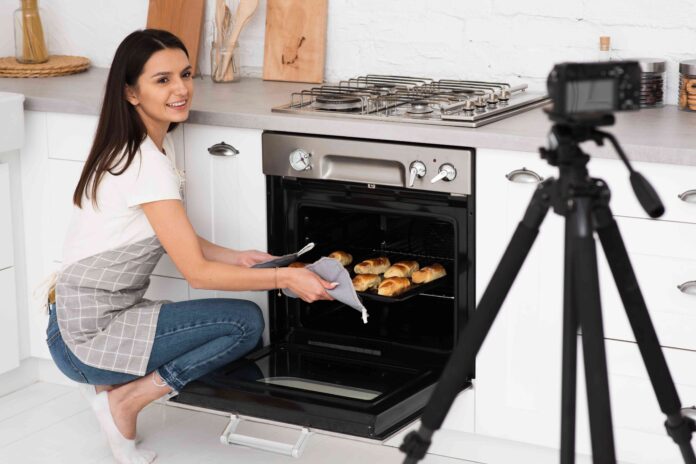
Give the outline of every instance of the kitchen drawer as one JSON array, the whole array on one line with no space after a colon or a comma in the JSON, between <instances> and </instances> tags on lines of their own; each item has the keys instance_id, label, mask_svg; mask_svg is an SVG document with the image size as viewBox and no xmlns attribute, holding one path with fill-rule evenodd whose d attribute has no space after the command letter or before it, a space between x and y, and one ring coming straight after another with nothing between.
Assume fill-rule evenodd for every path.
<instances>
[{"instance_id":1,"label":"kitchen drawer","mask_svg":"<svg viewBox=\"0 0 696 464\"><path fill-rule=\"evenodd\" d=\"M636 343L606 340L606 348L613 423L617 455L618 460L639 464L647 463L674 464L683 462L677 447L667 434L664 425L665 416L660 410ZM692 368L696 363L696 352L671 349L663 349L664 354L683 406L690 406L696 403L696 370ZM577 452L589 453L590 446L584 371L581 367L578 378L578 427ZM582 351L579 349L579 365L582 366Z\"/></svg>"},{"instance_id":2,"label":"kitchen drawer","mask_svg":"<svg viewBox=\"0 0 696 464\"><path fill-rule=\"evenodd\" d=\"M677 285L696 280L696 225L629 218L618 218L619 226L625 241L631 261L643 294L661 345L671 347L696 350L696 286L681 291ZM635 340L606 260L601 253L599 268L604 319L605 336L612 339L633 341Z\"/></svg>"},{"instance_id":3,"label":"kitchen drawer","mask_svg":"<svg viewBox=\"0 0 696 464\"><path fill-rule=\"evenodd\" d=\"M633 167L647 178L660 197L665 207L665 213L660 219L674 221L696 223L696 166L674 165L641 162L643 163L632 163ZM611 207L614 215L645 218L649 217L641 207L630 185L629 174L622 162L615 159L609 159L593 158L589 165L590 173L595 177L599 177L607 182L612 192ZM679 196L693 190L693 194L685 195L683 200Z\"/></svg>"},{"instance_id":4,"label":"kitchen drawer","mask_svg":"<svg viewBox=\"0 0 696 464\"><path fill-rule=\"evenodd\" d=\"M94 116L62 113L46 113L48 148L48 158L78 161L85 161L89 154L96 130L98 121L98 117Z\"/></svg>"}]
</instances>

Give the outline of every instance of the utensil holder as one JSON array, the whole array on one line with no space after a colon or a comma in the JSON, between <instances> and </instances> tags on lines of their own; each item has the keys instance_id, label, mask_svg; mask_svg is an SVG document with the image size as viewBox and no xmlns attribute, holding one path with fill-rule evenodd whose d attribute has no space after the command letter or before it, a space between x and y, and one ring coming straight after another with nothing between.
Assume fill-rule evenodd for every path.
<instances>
[{"instance_id":1,"label":"utensil holder","mask_svg":"<svg viewBox=\"0 0 696 464\"><path fill-rule=\"evenodd\" d=\"M213 42L211 48L211 54L210 61L211 65L210 74L212 81L217 83L234 82L239 80L239 42L236 43L234 49L230 50L227 46L220 47L217 43ZM228 55L231 54L230 64L225 71L218 68L224 63L226 55Z\"/></svg>"},{"instance_id":2,"label":"utensil holder","mask_svg":"<svg viewBox=\"0 0 696 464\"><path fill-rule=\"evenodd\" d=\"M20 0L20 8L14 11L15 54L15 57L18 62L24 64L36 64L48 62L49 57L40 15L44 12L39 9L37 0Z\"/></svg>"}]
</instances>

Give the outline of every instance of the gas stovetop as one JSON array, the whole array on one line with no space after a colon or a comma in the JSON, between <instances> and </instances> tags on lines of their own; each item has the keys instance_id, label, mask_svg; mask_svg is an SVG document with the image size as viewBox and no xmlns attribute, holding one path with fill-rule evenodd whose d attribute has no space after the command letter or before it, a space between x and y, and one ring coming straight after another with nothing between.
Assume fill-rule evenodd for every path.
<instances>
[{"instance_id":1,"label":"gas stovetop","mask_svg":"<svg viewBox=\"0 0 696 464\"><path fill-rule=\"evenodd\" d=\"M506 83L454 80L435 80L426 78L380 75L367 75L332 84L327 84L293 93L289 104L273 108L273 112L279 112L343 118L354 118L469 127L478 127L545 104L549 101L547 95L527 91L527 84L513 86Z\"/></svg>"}]
</instances>

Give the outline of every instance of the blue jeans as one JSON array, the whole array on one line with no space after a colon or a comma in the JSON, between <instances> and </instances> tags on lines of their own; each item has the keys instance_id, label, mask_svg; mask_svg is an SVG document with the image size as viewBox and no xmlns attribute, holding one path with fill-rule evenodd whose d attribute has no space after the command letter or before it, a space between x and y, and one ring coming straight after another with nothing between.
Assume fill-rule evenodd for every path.
<instances>
[{"instance_id":1,"label":"blue jeans","mask_svg":"<svg viewBox=\"0 0 696 464\"><path fill-rule=\"evenodd\" d=\"M155 370L170 388L178 392L189 382L196 379L245 355L259 344L264 325L262 313L255 303L243 300L216 298L177 302L161 305L153 346L147 367L147 374ZM98 385L112 385L126 383L141 377L97 368L82 363L65 344L60 333L55 312L55 305L50 305L47 343L52 357L58 368L68 377L77 382Z\"/></svg>"}]
</instances>

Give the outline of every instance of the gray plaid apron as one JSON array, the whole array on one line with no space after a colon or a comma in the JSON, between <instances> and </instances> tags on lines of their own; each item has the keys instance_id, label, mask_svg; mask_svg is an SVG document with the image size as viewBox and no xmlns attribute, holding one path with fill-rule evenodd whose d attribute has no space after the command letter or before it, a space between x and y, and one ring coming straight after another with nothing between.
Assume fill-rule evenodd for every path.
<instances>
[{"instance_id":1,"label":"gray plaid apron","mask_svg":"<svg viewBox=\"0 0 696 464\"><path fill-rule=\"evenodd\" d=\"M144 240L88 257L69 265L58 273L56 285L56 312L59 329L66 345L83 363L98 368L141 376L145 374L154 339L160 306L169 301L150 301L142 298L149 284L152 271L165 251L155 235Z\"/></svg>"}]
</instances>

